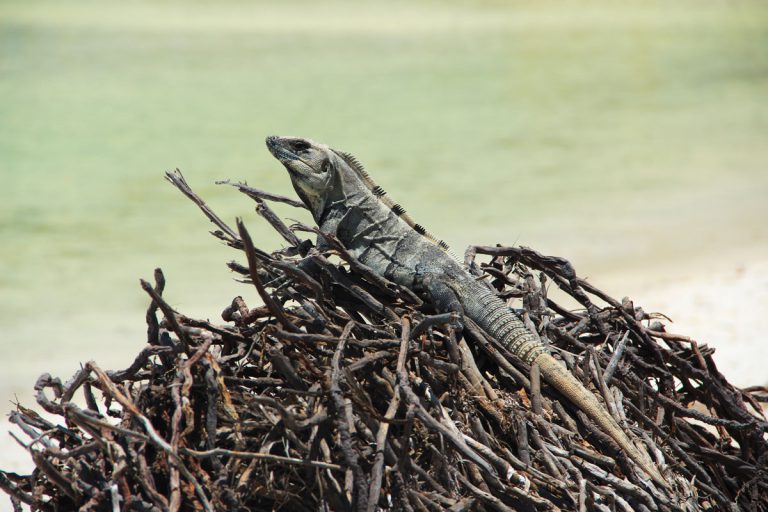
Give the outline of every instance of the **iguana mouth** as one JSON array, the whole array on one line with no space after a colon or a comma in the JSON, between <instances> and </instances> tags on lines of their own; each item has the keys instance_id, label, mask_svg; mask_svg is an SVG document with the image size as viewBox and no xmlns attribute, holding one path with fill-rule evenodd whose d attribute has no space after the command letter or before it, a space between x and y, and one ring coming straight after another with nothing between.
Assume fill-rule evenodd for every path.
<instances>
[{"instance_id":1,"label":"iguana mouth","mask_svg":"<svg viewBox=\"0 0 768 512\"><path fill-rule=\"evenodd\" d=\"M276 159L285 165L289 172L294 173L297 171L286 164L291 161L299 161L312 171L314 171L313 166L308 162L292 151L286 148L286 144L283 143L283 137L273 135L266 138L266 144L268 149Z\"/></svg>"},{"instance_id":2,"label":"iguana mouth","mask_svg":"<svg viewBox=\"0 0 768 512\"><path fill-rule=\"evenodd\" d=\"M272 135L266 138L266 144L268 149L274 156L280 160L286 159L287 160L292 160L299 159L297 155L287 149L281 144L281 137Z\"/></svg>"}]
</instances>

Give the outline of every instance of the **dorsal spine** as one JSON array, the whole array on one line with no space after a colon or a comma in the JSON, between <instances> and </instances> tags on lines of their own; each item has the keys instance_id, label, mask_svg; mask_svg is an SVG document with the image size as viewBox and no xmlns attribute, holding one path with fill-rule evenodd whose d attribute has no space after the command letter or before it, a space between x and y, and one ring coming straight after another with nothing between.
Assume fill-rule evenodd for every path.
<instances>
[{"instance_id":1,"label":"dorsal spine","mask_svg":"<svg viewBox=\"0 0 768 512\"><path fill-rule=\"evenodd\" d=\"M336 151L337 155L345 161L358 175L369 190L407 224L418 233L439 247L455 260L458 260L451 250L446 242L438 239L424 228L421 224L416 223L406 212L406 211L399 203L395 203L381 186L377 185L366 171L361 163L352 155L344 152Z\"/></svg>"}]
</instances>

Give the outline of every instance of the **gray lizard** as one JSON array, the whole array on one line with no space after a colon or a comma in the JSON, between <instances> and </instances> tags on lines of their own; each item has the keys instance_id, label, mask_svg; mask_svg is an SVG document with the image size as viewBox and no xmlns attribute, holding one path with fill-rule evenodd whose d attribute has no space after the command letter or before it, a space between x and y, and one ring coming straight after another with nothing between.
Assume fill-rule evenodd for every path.
<instances>
[{"instance_id":1,"label":"gray lizard","mask_svg":"<svg viewBox=\"0 0 768 512\"><path fill-rule=\"evenodd\" d=\"M322 232L335 235L355 258L386 278L417 292L424 293L438 310L459 312L471 319L529 365L535 362L545 380L591 418L633 460L657 483L666 487L667 483L645 453L633 444L596 398L570 373L549 354L540 340L529 331L517 315L483 283L469 273L449 254L447 245L430 234L408 216L400 205L393 202L381 188L375 184L357 160L348 154L304 138L271 136L266 139L267 148L287 169L296 192L309 209Z\"/></svg>"}]
</instances>

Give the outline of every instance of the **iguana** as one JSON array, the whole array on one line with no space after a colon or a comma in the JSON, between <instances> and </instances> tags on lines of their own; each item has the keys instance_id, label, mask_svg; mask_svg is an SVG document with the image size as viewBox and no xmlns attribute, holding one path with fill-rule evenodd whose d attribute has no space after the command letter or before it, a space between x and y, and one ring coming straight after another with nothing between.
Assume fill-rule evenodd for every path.
<instances>
[{"instance_id":1,"label":"iguana","mask_svg":"<svg viewBox=\"0 0 768 512\"><path fill-rule=\"evenodd\" d=\"M389 280L427 296L437 310L448 312L459 312L471 319L527 364L538 364L542 377L581 410L618 444L620 448L659 484L666 487L667 483L645 453L634 445L600 403L580 382L550 355L544 345L528 330L520 319L492 290L463 268L449 252L447 244L437 239L409 217L401 206L390 199L383 189L375 184L359 162L351 155L304 138L271 136L265 140L269 151L287 169L295 191L311 212L322 233L334 234L355 258Z\"/></svg>"}]
</instances>

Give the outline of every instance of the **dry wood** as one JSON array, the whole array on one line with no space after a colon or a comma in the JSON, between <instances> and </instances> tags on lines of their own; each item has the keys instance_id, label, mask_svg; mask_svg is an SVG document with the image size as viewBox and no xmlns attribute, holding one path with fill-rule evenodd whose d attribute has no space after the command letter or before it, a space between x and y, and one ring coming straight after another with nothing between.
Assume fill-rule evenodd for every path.
<instances>
[{"instance_id":1,"label":"dry wood","mask_svg":"<svg viewBox=\"0 0 768 512\"><path fill-rule=\"evenodd\" d=\"M296 201L238 184L233 185L258 203L258 213L290 246L271 253L255 247L242 221L232 230L189 186L179 172L167 176L217 226L213 234L238 251L241 259L228 265L254 286L264 304L252 308L239 296L225 307L221 326L175 312L162 298L166 283L161 271L156 271L154 286L142 281L151 302L146 314L148 344L124 370L107 372L91 361L64 384L45 373L35 384L38 405L59 420L57 424L18 404L10 419L23 433L36 469L30 476L0 471L0 484L17 510L23 503L38 510L143 510L148 511L247 510L654 510L768 510L768 426L759 406L768 400L765 388L736 389L717 370L711 349L686 337L666 332L658 314L649 315L626 299L618 301L577 276L568 261L519 247L470 247L465 258L473 273L485 276L501 297L523 299L525 320L606 405L611 414L647 449L672 485L662 490L636 473L611 441L542 380L537 367L528 368L468 319L431 312L419 296L382 278L353 260L335 238L327 237L328 251L320 254L304 236L317 231L304 225L287 226L266 204L267 200L302 206ZM550 281L582 307L570 312L547 296L545 288Z\"/></svg>"}]
</instances>

